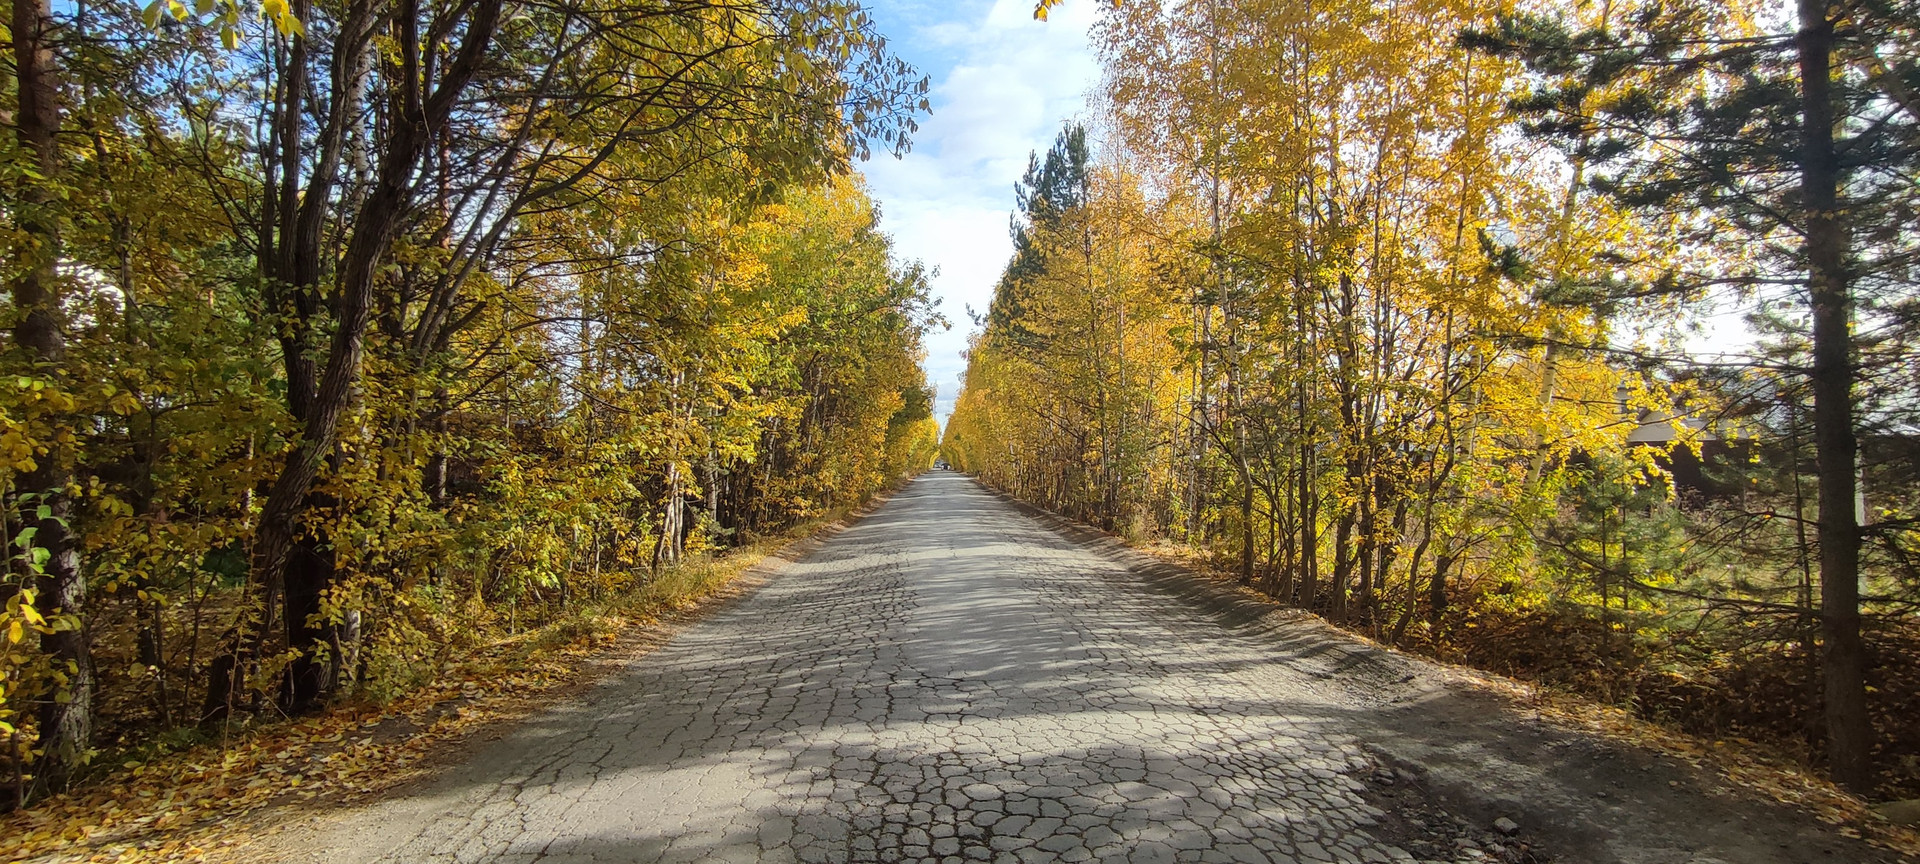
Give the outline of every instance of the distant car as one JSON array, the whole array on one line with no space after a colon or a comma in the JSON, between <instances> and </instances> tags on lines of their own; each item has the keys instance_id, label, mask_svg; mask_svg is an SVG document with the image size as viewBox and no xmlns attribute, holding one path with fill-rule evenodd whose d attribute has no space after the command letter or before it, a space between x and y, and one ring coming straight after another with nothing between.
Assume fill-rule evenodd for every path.
<instances>
[{"instance_id":1,"label":"distant car","mask_svg":"<svg viewBox=\"0 0 1920 864\"><path fill-rule=\"evenodd\" d=\"M933 467L937 470L947 470L949 466L947 464L944 459L936 459Z\"/></svg>"}]
</instances>

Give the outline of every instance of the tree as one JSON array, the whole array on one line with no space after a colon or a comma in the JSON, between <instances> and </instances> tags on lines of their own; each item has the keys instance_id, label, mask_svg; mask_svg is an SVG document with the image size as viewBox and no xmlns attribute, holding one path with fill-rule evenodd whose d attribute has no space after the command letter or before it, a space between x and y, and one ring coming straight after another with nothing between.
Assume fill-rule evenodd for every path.
<instances>
[{"instance_id":1,"label":"tree","mask_svg":"<svg viewBox=\"0 0 1920 864\"><path fill-rule=\"evenodd\" d=\"M11 5L18 189L9 217L21 236L12 249L11 310L15 317L12 349L20 355L18 368L33 380L36 441L13 485L23 530L14 538L12 559L33 572L32 585L21 597L61 617L62 625L41 635L58 687L43 700L38 720L45 761L35 780L41 788L60 788L89 755L93 723L93 673L85 629L86 587L76 536L72 533L76 425L71 381L66 370L65 304L68 296L58 266L62 259L62 160L58 141L64 100L53 48L57 26L49 2L19 0Z\"/></svg>"},{"instance_id":2,"label":"tree","mask_svg":"<svg viewBox=\"0 0 1920 864\"><path fill-rule=\"evenodd\" d=\"M508 230L520 215L612 193L624 183L658 183L725 153L751 149L771 168L769 180L865 148L869 135L901 146L916 86L904 65L885 56L864 15L843 3L802 1L790 3L699 3L657 12L645 6L559 6L506 27L500 2L451 5L354 3L337 12L295 3L304 30L270 44L260 74L275 85L263 147L261 218L249 227L270 307L281 322L288 410L301 430L263 504L253 552L255 577L265 604L260 637L277 628L292 659L282 699L291 710L307 710L330 692L338 675L335 624L321 624L323 598L334 582L327 537L303 522L336 503L315 485L339 461L337 433L362 379L369 327L379 312L405 366L424 370L483 309L466 291L474 275L511 249ZM405 268L396 284L381 271L398 263L394 243L409 232L432 239L428 269ZM371 48L380 37L398 39L399 53L389 58ZM847 108L854 118L849 136L834 140ZM770 133L753 142L737 133L750 125ZM276 654L256 639L255 658ZM455 37L422 41L421 33Z\"/></svg>"},{"instance_id":3,"label":"tree","mask_svg":"<svg viewBox=\"0 0 1920 864\"><path fill-rule=\"evenodd\" d=\"M1523 59L1538 84L1516 107L1531 118L1529 132L1556 141L1597 170L1593 185L1627 206L1655 212L1700 207L1683 242L1715 252L1707 267L1676 270L1650 284L1623 286L1631 294L1725 294L1795 304L1806 311L1808 357L1801 368L1811 384L1818 485L1817 523L1828 768L1837 783L1864 794L1873 787L1872 732L1867 714L1859 588L1863 527L1856 513L1860 387L1877 382L1902 386L1885 372L1911 355L1879 351L1912 325L1902 311L1917 246L1909 230L1916 198L1909 178L1920 136L1920 115L1908 95L1916 68L1897 48L1914 30L1913 10L1892 4L1843 5L1800 0L1790 21L1768 8L1742 8L1730 16L1716 4L1618 4L1604 20L1587 23L1529 14L1503 16L1494 30L1467 32L1465 42L1486 52ZM1587 296L1618 296L1612 285L1586 287ZM1739 242L1756 244L1757 256L1732 247Z\"/></svg>"},{"instance_id":4,"label":"tree","mask_svg":"<svg viewBox=\"0 0 1920 864\"><path fill-rule=\"evenodd\" d=\"M18 132L4 143L9 297L0 442L13 548L0 631L0 773L54 785L87 757L88 695L128 743L182 725L318 709L347 691L378 699L403 691L478 639L554 620L761 532L782 532L897 482L931 456L918 333L935 322L922 269L895 261L866 192L849 178L855 158L906 146L927 82L889 53L861 8L835 0L508 7L497 4L267 4L261 21L224 2L197 17L186 7L15 7L79 38L14 39ZM129 674L87 678L89 638L100 662Z\"/></svg>"}]
</instances>

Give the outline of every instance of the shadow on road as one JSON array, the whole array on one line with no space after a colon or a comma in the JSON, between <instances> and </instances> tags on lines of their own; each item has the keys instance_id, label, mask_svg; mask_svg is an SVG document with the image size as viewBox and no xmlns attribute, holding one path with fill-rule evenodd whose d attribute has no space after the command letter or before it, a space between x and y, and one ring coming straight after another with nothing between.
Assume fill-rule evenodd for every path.
<instances>
[{"instance_id":1,"label":"shadow on road","mask_svg":"<svg viewBox=\"0 0 1920 864\"><path fill-rule=\"evenodd\" d=\"M1240 860L1395 859L1412 821L1384 811L1369 778L1384 774L1484 826L1504 814L1578 861L1708 862L1706 849L1731 861L1837 860L1796 814L1742 802L1702 810L1694 779L1653 758L1632 754L1613 773L1567 762L1569 734L1527 724L1499 700L1443 686L1438 669L1346 638L1312 617L1286 612L1120 547L1104 535L1000 501L963 476L937 471L784 570L756 594L719 611L575 701L540 714L435 782L347 817L316 847L316 860L473 861L883 860L968 854L1198 861L1216 852Z\"/></svg>"}]
</instances>

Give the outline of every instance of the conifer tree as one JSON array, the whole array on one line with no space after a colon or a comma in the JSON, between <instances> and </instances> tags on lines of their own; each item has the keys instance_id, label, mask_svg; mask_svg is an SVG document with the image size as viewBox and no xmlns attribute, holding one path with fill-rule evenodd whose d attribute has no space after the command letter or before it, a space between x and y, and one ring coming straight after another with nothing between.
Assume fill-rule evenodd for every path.
<instances>
[{"instance_id":1,"label":"conifer tree","mask_svg":"<svg viewBox=\"0 0 1920 864\"><path fill-rule=\"evenodd\" d=\"M1697 211L1680 243L1713 250L1720 267L1670 271L1650 283L1621 285L1595 280L1562 285L1560 301L1584 302L1663 293L1696 296L1718 293L1791 304L1805 310L1807 357L1800 362L1810 384L1818 481L1817 533L1827 759L1834 781L1863 794L1874 785L1860 615L1860 551L1868 530L1857 511L1861 393L1872 388L1911 386L1899 369L1915 357L1893 346L1909 343L1913 267L1920 245L1910 230L1920 196L1910 177L1920 158L1920 107L1909 97L1920 74L1908 52L1920 8L1898 3L1835 4L1820 0L1798 0L1788 21L1772 6L1685 2L1613 3L1598 22L1532 14L1504 15L1494 29L1466 32L1462 42L1489 53L1523 59L1538 83L1517 105L1532 134L1558 142L1593 171L1592 185L1624 205L1648 212Z\"/></svg>"}]
</instances>

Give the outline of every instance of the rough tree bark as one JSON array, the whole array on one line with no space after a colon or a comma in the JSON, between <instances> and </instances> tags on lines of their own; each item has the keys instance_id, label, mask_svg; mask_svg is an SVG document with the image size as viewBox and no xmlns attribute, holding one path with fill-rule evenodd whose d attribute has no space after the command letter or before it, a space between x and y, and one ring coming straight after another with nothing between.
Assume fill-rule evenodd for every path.
<instances>
[{"instance_id":1,"label":"rough tree bark","mask_svg":"<svg viewBox=\"0 0 1920 864\"><path fill-rule=\"evenodd\" d=\"M60 197L46 186L57 173L60 162L56 139L60 124L61 96L50 40L55 25L49 0L14 0L11 21L18 103L15 130L21 150L39 176L25 178L16 214L18 231L26 238L22 265L10 288L17 319L12 336L23 360L48 375L60 377L66 352L57 261L62 253L59 220L51 210ZM38 714L39 746L45 752L35 773L34 788L40 792L62 788L73 770L85 761L91 741L93 678L85 624L86 591L77 545L68 525L73 510L68 488L72 483L71 453L56 435L31 470L18 479L15 491L29 495L23 503L22 524L37 528L30 544L49 552L38 578L40 609L70 615L79 626L44 636L41 645L67 679L60 692L44 699Z\"/></svg>"},{"instance_id":2,"label":"rough tree bark","mask_svg":"<svg viewBox=\"0 0 1920 864\"><path fill-rule=\"evenodd\" d=\"M1802 108L1800 180L1806 215L1803 246L1807 258L1813 335L1813 368L1811 374L1818 483L1818 542L1822 601L1821 622L1829 769L1834 782L1860 794L1872 791L1872 728L1866 711L1865 650L1861 634L1859 580L1860 525L1855 511L1857 452L1852 393L1854 373L1850 325L1852 307L1851 240L1841 189L1843 172L1834 138L1835 114L1831 84L1834 31L1827 0L1800 0L1797 46Z\"/></svg>"}]
</instances>

